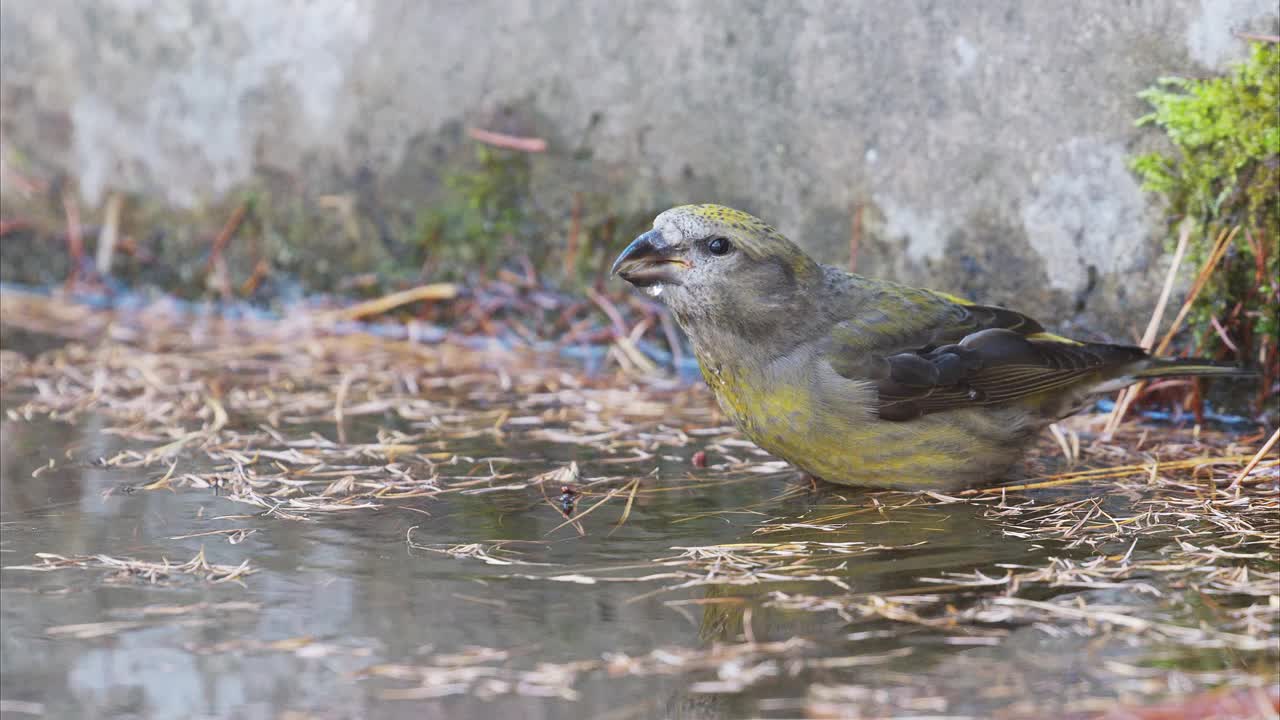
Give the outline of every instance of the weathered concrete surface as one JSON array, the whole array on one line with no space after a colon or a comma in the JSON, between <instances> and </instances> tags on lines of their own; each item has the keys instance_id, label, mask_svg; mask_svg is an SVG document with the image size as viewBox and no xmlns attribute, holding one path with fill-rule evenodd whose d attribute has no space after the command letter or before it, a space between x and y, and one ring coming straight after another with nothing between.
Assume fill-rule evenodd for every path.
<instances>
[{"instance_id":1,"label":"weathered concrete surface","mask_svg":"<svg viewBox=\"0 0 1280 720\"><path fill-rule=\"evenodd\" d=\"M1126 168L1126 157L1157 138L1132 124L1145 108L1134 95L1162 74L1205 75L1245 53L1233 30L1274 31L1274 0L1094 0L1087 2L819 2L510 0L485 2L394 0L148 2L144 0L6 0L0 7L0 141L6 166L37 174L61 171L77 178L88 203L99 203L109 189L141 191L181 204L197 204L267 173L316 192L342 190L359 177L409 201L426 198L471 123L536 134L552 143L546 162L571 167L562 184L535 188L551 204L566 207L573 190L607 188L636 210L692 201L729 202L764 216L826 261L847 262L856 207L862 206L858 270L964 291L990 302L1012 302L1062 321L1077 312L1117 333L1139 324L1160 282L1164 219Z\"/></svg>"}]
</instances>

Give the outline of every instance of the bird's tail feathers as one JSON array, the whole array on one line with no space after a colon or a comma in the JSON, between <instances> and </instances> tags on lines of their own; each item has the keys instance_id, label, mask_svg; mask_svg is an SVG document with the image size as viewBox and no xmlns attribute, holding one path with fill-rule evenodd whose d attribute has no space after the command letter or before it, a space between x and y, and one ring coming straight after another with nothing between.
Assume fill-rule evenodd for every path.
<instances>
[{"instance_id":1,"label":"bird's tail feathers","mask_svg":"<svg viewBox=\"0 0 1280 720\"><path fill-rule=\"evenodd\" d=\"M1152 358L1147 361L1146 366L1132 373L1132 377L1139 379L1185 376L1249 377L1257 375L1257 371L1236 364L1199 358Z\"/></svg>"}]
</instances>

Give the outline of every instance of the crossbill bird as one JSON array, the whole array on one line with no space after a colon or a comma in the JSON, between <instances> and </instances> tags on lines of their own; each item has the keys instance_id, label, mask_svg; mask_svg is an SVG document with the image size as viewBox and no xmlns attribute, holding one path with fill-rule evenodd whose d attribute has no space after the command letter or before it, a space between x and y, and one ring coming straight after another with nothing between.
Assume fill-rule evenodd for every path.
<instances>
[{"instance_id":1,"label":"crossbill bird","mask_svg":"<svg viewBox=\"0 0 1280 720\"><path fill-rule=\"evenodd\" d=\"M611 272L663 301L689 337L704 378L724 411L755 444L814 476L839 484L918 490L956 489L1002 479L1045 426L1084 407L1092 394L1119 389L1138 380L1171 376L1225 376L1247 374L1239 368L1205 360L1156 358L1137 346L1074 341L1048 332L1036 320L1010 309L971 303L949 294L866 277L815 262L773 227L747 213L715 204L677 206L658 215L651 230L637 237L618 257Z\"/></svg>"}]
</instances>

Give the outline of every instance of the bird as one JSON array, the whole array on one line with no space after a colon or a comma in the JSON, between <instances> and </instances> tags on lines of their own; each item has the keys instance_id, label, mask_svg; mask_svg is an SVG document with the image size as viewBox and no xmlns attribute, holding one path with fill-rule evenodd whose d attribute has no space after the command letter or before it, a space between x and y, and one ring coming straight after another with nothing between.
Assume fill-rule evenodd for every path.
<instances>
[{"instance_id":1,"label":"bird","mask_svg":"<svg viewBox=\"0 0 1280 720\"><path fill-rule=\"evenodd\" d=\"M950 294L868 277L818 263L776 229L751 214L716 204L693 204L667 209L620 253L610 272L663 302L690 340L704 379L727 417L756 445L816 478L843 485L906 490L952 491L1005 479L1044 427L1087 406L1090 395L1116 390L1140 380L1176 376L1237 376L1251 374L1241 367L1207 360L1152 357L1141 347L1074 340L1052 333L1023 313L997 306L977 304Z\"/></svg>"}]
</instances>

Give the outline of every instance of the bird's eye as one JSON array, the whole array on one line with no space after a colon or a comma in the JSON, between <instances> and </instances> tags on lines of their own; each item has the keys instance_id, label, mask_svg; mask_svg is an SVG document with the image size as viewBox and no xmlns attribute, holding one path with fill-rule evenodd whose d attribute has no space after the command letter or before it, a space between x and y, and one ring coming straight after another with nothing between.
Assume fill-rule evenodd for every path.
<instances>
[{"instance_id":1,"label":"bird's eye","mask_svg":"<svg viewBox=\"0 0 1280 720\"><path fill-rule=\"evenodd\" d=\"M728 254L732 250L732 246L729 240L724 237L714 237L709 241L707 246L708 250L712 255L721 256Z\"/></svg>"}]
</instances>

